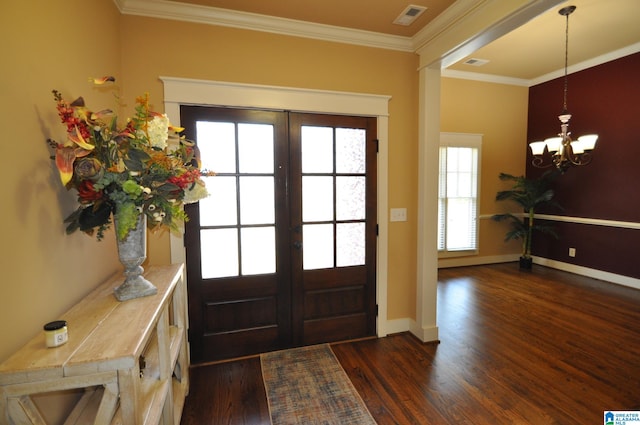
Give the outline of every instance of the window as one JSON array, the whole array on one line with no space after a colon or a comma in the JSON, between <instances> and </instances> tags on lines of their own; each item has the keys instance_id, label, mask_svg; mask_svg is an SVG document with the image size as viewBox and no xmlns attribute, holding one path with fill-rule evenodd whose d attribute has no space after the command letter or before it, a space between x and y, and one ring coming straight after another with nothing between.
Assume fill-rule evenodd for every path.
<instances>
[{"instance_id":1,"label":"window","mask_svg":"<svg viewBox=\"0 0 640 425\"><path fill-rule=\"evenodd\" d=\"M440 141L438 223L438 249L439 253L471 254L477 252L478 238L477 226L478 216L478 209L479 167L482 136L477 134L441 133Z\"/></svg>"}]
</instances>

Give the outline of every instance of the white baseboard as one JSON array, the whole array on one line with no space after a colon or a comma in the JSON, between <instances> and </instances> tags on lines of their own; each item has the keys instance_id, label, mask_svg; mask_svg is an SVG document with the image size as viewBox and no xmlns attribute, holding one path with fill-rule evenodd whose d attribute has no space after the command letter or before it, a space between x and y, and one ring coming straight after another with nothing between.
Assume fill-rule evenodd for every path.
<instances>
[{"instance_id":1,"label":"white baseboard","mask_svg":"<svg viewBox=\"0 0 640 425\"><path fill-rule=\"evenodd\" d=\"M443 268L467 266L479 265L509 262L514 262L519 260L519 254L508 254L510 255L492 256L484 256L480 257L476 256L449 258L444 258L438 259L438 268Z\"/></svg>"},{"instance_id":2,"label":"white baseboard","mask_svg":"<svg viewBox=\"0 0 640 425\"><path fill-rule=\"evenodd\" d=\"M534 263L545 266L597 279L612 283L637 289L640 289L640 279L630 277L590 268L568 263L558 261L541 257L533 257Z\"/></svg>"},{"instance_id":3,"label":"white baseboard","mask_svg":"<svg viewBox=\"0 0 640 425\"><path fill-rule=\"evenodd\" d=\"M423 342L432 342L439 341L438 326L422 327L414 320L407 318L388 320L384 329L386 332L383 336L405 332L410 332L420 340Z\"/></svg>"},{"instance_id":4,"label":"white baseboard","mask_svg":"<svg viewBox=\"0 0 640 425\"><path fill-rule=\"evenodd\" d=\"M423 327L413 320L410 320L410 332L415 336L422 342L435 342L439 341L438 328L437 326Z\"/></svg>"},{"instance_id":5,"label":"white baseboard","mask_svg":"<svg viewBox=\"0 0 640 425\"><path fill-rule=\"evenodd\" d=\"M397 333L406 332L410 330L410 323L412 319L407 318L398 319L390 320L386 321L386 327L385 325L386 334L393 334Z\"/></svg>"}]
</instances>

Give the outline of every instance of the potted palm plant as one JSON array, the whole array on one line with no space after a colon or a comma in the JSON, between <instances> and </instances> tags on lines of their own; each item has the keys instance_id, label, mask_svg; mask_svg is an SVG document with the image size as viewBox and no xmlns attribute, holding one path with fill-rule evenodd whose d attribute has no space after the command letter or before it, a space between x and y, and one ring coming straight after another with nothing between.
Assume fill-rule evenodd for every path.
<instances>
[{"instance_id":1,"label":"potted palm plant","mask_svg":"<svg viewBox=\"0 0 640 425\"><path fill-rule=\"evenodd\" d=\"M522 240L522 250L520 260L520 269L530 270L532 266L531 246L533 231L545 233L557 238L557 234L551 226L534 222L535 209L543 205L559 207L558 203L553 200L554 190L550 188L552 182L560 173L553 169L536 178L529 178L502 173L499 176L500 180L513 182L512 189L499 191L496 196L496 201L508 200L517 203L524 211L525 217L521 214L505 213L492 215L492 219L498 222L507 221L511 223L511 230L506 233L505 242L513 239Z\"/></svg>"}]
</instances>

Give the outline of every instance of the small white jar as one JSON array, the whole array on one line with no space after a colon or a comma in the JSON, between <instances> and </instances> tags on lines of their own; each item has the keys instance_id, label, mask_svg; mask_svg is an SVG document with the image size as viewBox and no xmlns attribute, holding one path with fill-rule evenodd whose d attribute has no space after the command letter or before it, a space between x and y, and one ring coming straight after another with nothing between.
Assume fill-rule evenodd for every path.
<instances>
[{"instance_id":1,"label":"small white jar","mask_svg":"<svg viewBox=\"0 0 640 425\"><path fill-rule=\"evenodd\" d=\"M44 325L44 330L46 341L46 345L50 348L57 347L67 342L68 338L67 326L67 322L64 320L58 320L56 321L50 322Z\"/></svg>"}]
</instances>

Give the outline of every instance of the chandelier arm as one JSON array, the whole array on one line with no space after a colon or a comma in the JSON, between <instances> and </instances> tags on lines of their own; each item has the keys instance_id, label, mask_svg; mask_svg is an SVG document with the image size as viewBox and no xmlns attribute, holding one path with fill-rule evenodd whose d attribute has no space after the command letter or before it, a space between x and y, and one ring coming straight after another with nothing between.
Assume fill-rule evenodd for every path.
<instances>
[{"instance_id":1,"label":"chandelier arm","mask_svg":"<svg viewBox=\"0 0 640 425\"><path fill-rule=\"evenodd\" d=\"M563 164L567 163L565 158L564 153L559 153L555 155L553 155L552 160L553 165L557 166L555 167L558 168L562 168Z\"/></svg>"},{"instance_id":2,"label":"chandelier arm","mask_svg":"<svg viewBox=\"0 0 640 425\"><path fill-rule=\"evenodd\" d=\"M534 155L533 159L532 160L532 165L537 168L548 168L555 164L552 162L545 164L545 161L542 155Z\"/></svg>"},{"instance_id":3,"label":"chandelier arm","mask_svg":"<svg viewBox=\"0 0 640 425\"><path fill-rule=\"evenodd\" d=\"M574 154L571 150L566 156L566 160L572 164L578 166L586 165L590 163L593 157L592 156L589 152L585 152L580 154Z\"/></svg>"},{"instance_id":4,"label":"chandelier arm","mask_svg":"<svg viewBox=\"0 0 640 425\"><path fill-rule=\"evenodd\" d=\"M579 156L580 165L587 165L592 161L593 157L591 153L589 152L585 152Z\"/></svg>"}]
</instances>

